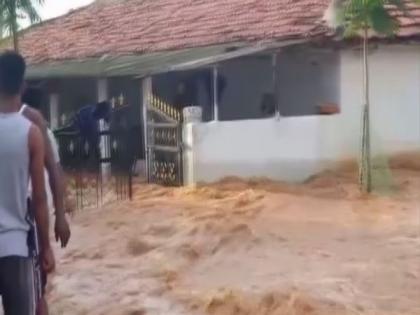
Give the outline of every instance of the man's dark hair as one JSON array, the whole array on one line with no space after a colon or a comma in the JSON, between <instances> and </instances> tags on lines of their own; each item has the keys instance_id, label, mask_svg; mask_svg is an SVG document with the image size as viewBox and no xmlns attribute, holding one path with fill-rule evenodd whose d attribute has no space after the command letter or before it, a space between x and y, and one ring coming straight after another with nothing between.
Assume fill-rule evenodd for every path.
<instances>
[{"instance_id":1,"label":"man's dark hair","mask_svg":"<svg viewBox=\"0 0 420 315\"><path fill-rule=\"evenodd\" d=\"M103 102L98 102L95 106L93 113L94 118L98 120L103 119L107 122L109 122L111 112L112 108L111 103L108 101L101 101Z\"/></svg>"},{"instance_id":2,"label":"man's dark hair","mask_svg":"<svg viewBox=\"0 0 420 315\"><path fill-rule=\"evenodd\" d=\"M43 97L43 93L41 89L40 88L32 87L27 87L24 92L22 98L22 103L39 110L41 109Z\"/></svg>"},{"instance_id":3,"label":"man's dark hair","mask_svg":"<svg viewBox=\"0 0 420 315\"><path fill-rule=\"evenodd\" d=\"M22 56L15 52L5 52L0 55L0 94L7 96L13 96L18 95L21 91L24 82L24 78L26 67L25 61Z\"/></svg>"}]
</instances>

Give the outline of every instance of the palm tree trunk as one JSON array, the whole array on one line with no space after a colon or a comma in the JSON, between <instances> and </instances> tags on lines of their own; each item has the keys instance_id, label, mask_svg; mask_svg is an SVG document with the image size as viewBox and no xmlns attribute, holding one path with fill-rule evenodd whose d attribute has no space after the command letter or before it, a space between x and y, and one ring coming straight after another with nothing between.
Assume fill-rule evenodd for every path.
<instances>
[{"instance_id":1,"label":"palm tree trunk","mask_svg":"<svg viewBox=\"0 0 420 315\"><path fill-rule=\"evenodd\" d=\"M359 180L362 192L369 193L372 191L372 174L371 159L370 126L370 108L369 85L369 74L368 51L368 30L366 27L364 30L363 43L363 78L364 98L364 102L362 114L362 138L361 145L362 143L361 154L361 163L359 169Z\"/></svg>"},{"instance_id":2,"label":"palm tree trunk","mask_svg":"<svg viewBox=\"0 0 420 315\"><path fill-rule=\"evenodd\" d=\"M12 29L13 45L15 51L18 52L19 52L19 44L18 33L17 26L15 23L14 26Z\"/></svg>"},{"instance_id":3,"label":"palm tree trunk","mask_svg":"<svg viewBox=\"0 0 420 315\"><path fill-rule=\"evenodd\" d=\"M13 46L15 51L18 52L19 50L18 28L17 14L16 9L16 1L9 1L8 3L8 7L10 19L9 24L12 37L13 41Z\"/></svg>"}]
</instances>

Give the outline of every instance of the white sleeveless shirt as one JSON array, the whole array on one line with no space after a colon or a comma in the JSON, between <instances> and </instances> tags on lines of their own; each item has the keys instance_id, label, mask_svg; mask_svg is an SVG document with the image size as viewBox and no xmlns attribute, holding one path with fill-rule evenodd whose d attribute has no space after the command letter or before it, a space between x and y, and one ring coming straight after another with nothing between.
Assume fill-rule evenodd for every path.
<instances>
[{"instance_id":1,"label":"white sleeveless shirt","mask_svg":"<svg viewBox=\"0 0 420 315\"><path fill-rule=\"evenodd\" d=\"M27 237L27 233L29 229L29 225L26 219L27 211L27 193L29 178L30 157L29 146L29 131L32 124L19 113L0 113L0 216L0 257L13 256L28 257Z\"/></svg>"}]
</instances>

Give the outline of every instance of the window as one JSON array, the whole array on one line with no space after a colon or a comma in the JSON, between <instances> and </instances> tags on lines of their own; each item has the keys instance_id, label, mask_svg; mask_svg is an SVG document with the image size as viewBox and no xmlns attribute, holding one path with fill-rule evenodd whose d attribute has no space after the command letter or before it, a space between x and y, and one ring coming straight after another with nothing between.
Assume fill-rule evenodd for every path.
<instances>
[{"instance_id":1,"label":"window","mask_svg":"<svg viewBox=\"0 0 420 315\"><path fill-rule=\"evenodd\" d=\"M242 58L227 62L221 65L219 69L219 76L224 83L224 88L221 92L219 106L219 120L232 120L249 119L266 118L274 115L275 109L275 96L273 92L273 75L271 55L264 55L262 56L255 56Z\"/></svg>"},{"instance_id":2,"label":"window","mask_svg":"<svg viewBox=\"0 0 420 315\"><path fill-rule=\"evenodd\" d=\"M323 113L334 113L338 106L340 97L339 91L340 89L340 61L338 52L330 50L314 50L307 47L302 47L294 49L286 50L278 54L277 79L277 85L279 108L281 116L292 116L315 115Z\"/></svg>"}]
</instances>

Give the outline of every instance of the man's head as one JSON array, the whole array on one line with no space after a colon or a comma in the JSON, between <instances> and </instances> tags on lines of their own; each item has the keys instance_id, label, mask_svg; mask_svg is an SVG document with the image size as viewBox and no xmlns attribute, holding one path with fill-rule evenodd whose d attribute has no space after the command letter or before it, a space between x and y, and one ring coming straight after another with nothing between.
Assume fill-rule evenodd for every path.
<instances>
[{"instance_id":1,"label":"man's head","mask_svg":"<svg viewBox=\"0 0 420 315\"><path fill-rule=\"evenodd\" d=\"M96 104L95 107L93 114L94 118L99 121L99 120L103 119L108 123L110 119L110 115L111 113L112 107L109 101L103 101Z\"/></svg>"},{"instance_id":2,"label":"man's head","mask_svg":"<svg viewBox=\"0 0 420 315\"><path fill-rule=\"evenodd\" d=\"M24 78L25 74L26 66L25 62L22 56L15 52L5 52L0 55L0 95L3 97L9 97L7 98L18 96L21 94L24 84Z\"/></svg>"},{"instance_id":3,"label":"man's head","mask_svg":"<svg viewBox=\"0 0 420 315\"><path fill-rule=\"evenodd\" d=\"M31 107L36 109L39 110L41 109L43 97L43 93L41 89L40 88L32 87L26 87L22 97L22 103L26 104Z\"/></svg>"}]
</instances>

